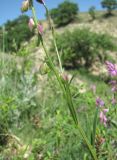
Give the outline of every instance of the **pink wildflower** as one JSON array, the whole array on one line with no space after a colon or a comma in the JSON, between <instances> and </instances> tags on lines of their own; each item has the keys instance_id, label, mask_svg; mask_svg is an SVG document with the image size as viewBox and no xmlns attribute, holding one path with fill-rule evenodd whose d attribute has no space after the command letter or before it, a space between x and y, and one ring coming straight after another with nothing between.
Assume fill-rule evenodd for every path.
<instances>
[{"instance_id":1,"label":"pink wildflower","mask_svg":"<svg viewBox=\"0 0 117 160\"><path fill-rule=\"evenodd\" d=\"M103 112L106 113L110 110L109 109L105 109L107 108L103 109Z\"/></svg>"},{"instance_id":2,"label":"pink wildflower","mask_svg":"<svg viewBox=\"0 0 117 160\"><path fill-rule=\"evenodd\" d=\"M102 110L100 113L100 122L104 124L105 127L107 124L107 119L105 114Z\"/></svg>"}]
</instances>

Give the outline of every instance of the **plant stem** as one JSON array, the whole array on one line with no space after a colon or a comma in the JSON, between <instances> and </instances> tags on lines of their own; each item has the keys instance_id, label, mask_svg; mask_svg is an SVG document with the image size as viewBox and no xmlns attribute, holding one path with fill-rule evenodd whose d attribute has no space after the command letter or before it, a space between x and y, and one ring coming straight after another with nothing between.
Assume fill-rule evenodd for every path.
<instances>
[{"instance_id":1,"label":"plant stem","mask_svg":"<svg viewBox=\"0 0 117 160\"><path fill-rule=\"evenodd\" d=\"M51 18L49 12L49 11L46 5L44 3L44 8L45 6L47 16L49 23L50 28L51 28L53 40L54 45L57 56L59 64L59 66L62 74L63 70L62 65L59 53L56 42L55 34L53 24L52 26Z\"/></svg>"},{"instance_id":2,"label":"plant stem","mask_svg":"<svg viewBox=\"0 0 117 160\"><path fill-rule=\"evenodd\" d=\"M48 65L55 75L63 92L63 96L64 95L68 106L73 119L75 124L79 131L89 150L94 160L97 160L97 157L95 152L93 148L92 149L92 145L89 142L88 138L86 137L85 133L80 125L78 121L77 114L74 107L71 93L68 82L64 81L64 84L61 77L59 73L56 69L56 68L53 63L48 53L44 43L42 35L40 35L40 37L41 43L47 57L47 61L48 59L47 63ZM37 27L38 23L36 16L35 10L33 6L31 7L34 19L36 25ZM60 59L56 43L56 40L55 42L55 46L57 50L56 51L58 55L58 56ZM55 38L54 35L53 28L52 30L53 35L53 39ZM61 64L61 68L62 69L62 66ZM61 70L61 72L63 71Z\"/></svg>"},{"instance_id":3,"label":"plant stem","mask_svg":"<svg viewBox=\"0 0 117 160\"><path fill-rule=\"evenodd\" d=\"M97 120L99 108L97 106L95 113L93 124L93 130L92 135L91 139L92 137L91 141L92 139L91 143L94 147L95 143L95 140L96 132Z\"/></svg>"},{"instance_id":4,"label":"plant stem","mask_svg":"<svg viewBox=\"0 0 117 160\"><path fill-rule=\"evenodd\" d=\"M66 101L67 103L71 114L76 126L78 129L83 139L87 145L87 147L88 147L91 154L94 160L97 160L97 157L95 152L93 148L92 147L92 146L89 142L88 138L86 137L85 133L80 125L78 121L77 114L74 107L71 94L68 84L66 83L65 87L66 86L65 88L64 88L60 78L59 73L57 73L56 68L55 70L54 66L52 62L52 66L51 66L54 73L58 81L60 86L63 91L64 97L65 95ZM45 46L43 42L44 41L40 41L42 42L42 45L46 54L49 59L50 63L51 61L51 60L48 54Z\"/></svg>"}]
</instances>

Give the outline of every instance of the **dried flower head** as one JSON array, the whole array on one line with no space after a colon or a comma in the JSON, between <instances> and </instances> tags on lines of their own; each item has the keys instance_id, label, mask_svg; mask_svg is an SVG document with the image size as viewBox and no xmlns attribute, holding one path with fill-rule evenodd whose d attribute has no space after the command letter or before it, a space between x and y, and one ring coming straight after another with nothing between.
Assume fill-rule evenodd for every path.
<instances>
[{"instance_id":1,"label":"dried flower head","mask_svg":"<svg viewBox=\"0 0 117 160\"><path fill-rule=\"evenodd\" d=\"M24 12L28 11L30 5L29 0L26 0L22 2L22 4L21 11Z\"/></svg>"}]
</instances>

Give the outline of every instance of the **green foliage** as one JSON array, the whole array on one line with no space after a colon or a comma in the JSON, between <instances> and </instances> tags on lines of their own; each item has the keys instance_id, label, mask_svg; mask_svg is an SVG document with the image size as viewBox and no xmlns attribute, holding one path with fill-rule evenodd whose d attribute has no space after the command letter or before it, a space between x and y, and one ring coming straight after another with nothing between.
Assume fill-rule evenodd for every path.
<instances>
[{"instance_id":1,"label":"green foliage","mask_svg":"<svg viewBox=\"0 0 117 160\"><path fill-rule=\"evenodd\" d=\"M68 160L75 159L80 160L84 158L85 153L90 160L91 158L85 144L76 128L73 123L71 115L67 109L65 101L62 94L59 90L59 86L52 73L49 73L49 78L41 84L41 82L34 78L35 76L31 73L26 70L27 67L25 62L19 70L15 61L10 61L6 60L3 66L0 62L0 77L5 77L0 79L0 118L0 132L4 134L4 136L0 134L0 139L1 145L6 144L8 139L5 134L10 133L17 135L21 140L21 149L18 149L19 143L15 142L15 144L9 144L8 149L7 149L2 146L2 150L0 154L0 159L7 159L8 157L11 159L23 159L27 144L30 148L28 160L35 160L39 158L46 160L54 159L55 160ZM71 92L74 103L76 109L78 114L78 118L90 142L90 137L92 129L93 121L95 110L95 98L98 94L105 100L106 106L111 105L106 102L111 99L107 95L110 91L106 84L98 79L100 78L95 79L95 85L97 86L96 93L92 92L89 86L90 84L94 83L94 79L89 75L82 71L82 75L78 70L75 74L79 76L75 80L80 77L84 82L84 78L87 83L80 87L80 85L74 84L71 85ZM97 124L96 135L106 138L105 144L100 145L100 159L107 159L108 157L115 157L116 153L116 134L117 130L111 125L107 128L103 127L103 125L99 123L99 114L97 120L98 126ZM112 116L116 123L116 119L115 112L116 106L111 106L112 111L113 115ZM84 87L86 88L86 92L82 93L78 91ZM37 82L38 84L38 89L42 89L37 93L35 89ZM16 154L12 151L16 150ZM112 159L116 160L116 158Z\"/></svg>"},{"instance_id":2,"label":"green foliage","mask_svg":"<svg viewBox=\"0 0 117 160\"><path fill-rule=\"evenodd\" d=\"M76 67L79 65L83 65L87 67L90 67L94 61L97 58L102 61L108 56L105 53L104 55L104 51L109 50L114 50L115 48L114 42L113 42L111 37L105 34L99 34L92 32L87 29L77 29L72 32L68 31L66 31L61 35L57 35L57 37L56 38L59 51L63 54L61 55L62 63L62 64L67 67L68 66ZM54 47L52 46L51 50L54 51ZM103 50L103 54L102 52Z\"/></svg>"},{"instance_id":3,"label":"green foliage","mask_svg":"<svg viewBox=\"0 0 117 160\"><path fill-rule=\"evenodd\" d=\"M55 8L51 10L50 9L50 14L54 22L58 27L69 24L71 22L75 20L77 13L78 15L78 9L79 11L77 4L76 4L72 2L66 1L62 3L57 7L59 8Z\"/></svg>"},{"instance_id":4,"label":"green foliage","mask_svg":"<svg viewBox=\"0 0 117 160\"><path fill-rule=\"evenodd\" d=\"M8 52L15 52L19 50L21 46L22 43L26 41L29 41L32 36L34 35L34 31L30 32L28 25L29 17L25 15L21 15L23 16L20 16L16 19L12 21L8 21L5 25L4 41L5 43L5 51ZM0 42L1 46L3 46L3 35L2 37L1 35ZM0 30L1 34L2 35L2 33Z\"/></svg>"},{"instance_id":5,"label":"green foliage","mask_svg":"<svg viewBox=\"0 0 117 160\"><path fill-rule=\"evenodd\" d=\"M19 119L20 119L29 114L30 114L31 108L32 107L34 107L36 103L34 100L36 90L35 89L35 85L36 78L35 74L31 75L29 73L31 69L32 66L30 65L29 67L29 63L30 61L28 59L28 65L26 60L22 61L24 62L19 61L18 64L9 56L8 59L4 58L1 56L0 65L0 110L0 146L6 144L7 144L7 134L9 135L9 129L13 127L15 124L17 127L18 123ZM28 92L28 88L30 88L30 92ZM25 73L25 77L24 75Z\"/></svg>"},{"instance_id":6,"label":"green foliage","mask_svg":"<svg viewBox=\"0 0 117 160\"><path fill-rule=\"evenodd\" d=\"M102 0L102 2L101 3L103 8L107 8L108 14L111 15L113 10L115 10L117 7L117 0Z\"/></svg>"},{"instance_id":7,"label":"green foliage","mask_svg":"<svg viewBox=\"0 0 117 160\"><path fill-rule=\"evenodd\" d=\"M91 15L91 17L93 21L96 17L95 9L96 10L95 6L91 6L89 9L89 12L88 10L90 17Z\"/></svg>"}]
</instances>

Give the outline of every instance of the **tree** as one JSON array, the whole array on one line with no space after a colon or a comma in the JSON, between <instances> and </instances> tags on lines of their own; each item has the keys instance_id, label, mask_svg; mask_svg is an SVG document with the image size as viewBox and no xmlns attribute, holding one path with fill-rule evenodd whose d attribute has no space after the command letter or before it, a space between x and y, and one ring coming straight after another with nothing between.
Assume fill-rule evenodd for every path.
<instances>
[{"instance_id":1,"label":"tree","mask_svg":"<svg viewBox=\"0 0 117 160\"><path fill-rule=\"evenodd\" d=\"M95 6L91 6L89 9L89 14L91 17L93 21L96 17L95 10L96 10Z\"/></svg>"},{"instance_id":2,"label":"tree","mask_svg":"<svg viewBox=\"0 0 117 160\"><path fill-rule=\"evenodd\" d=\"M54 22L58 27L69 24L71 22L75 20L76 16L78 13L79 8L78 8L77 4L67 1L66 1L62 3L57 7L59 8L55 8L51 10L50 9L50 14Z\"/></svg>"},{"instance_id":3,"label":"tree","mask_svg":"<svg viewBox=\"0 0 117 160\"><path fill-rule=\"evenodd\" d=\"M108 15L112 15L112 11L116 9L117 7L117 0L102 0L102 2L101 3L103 8L107 8Z\"/></svg>"}]
</instances>

